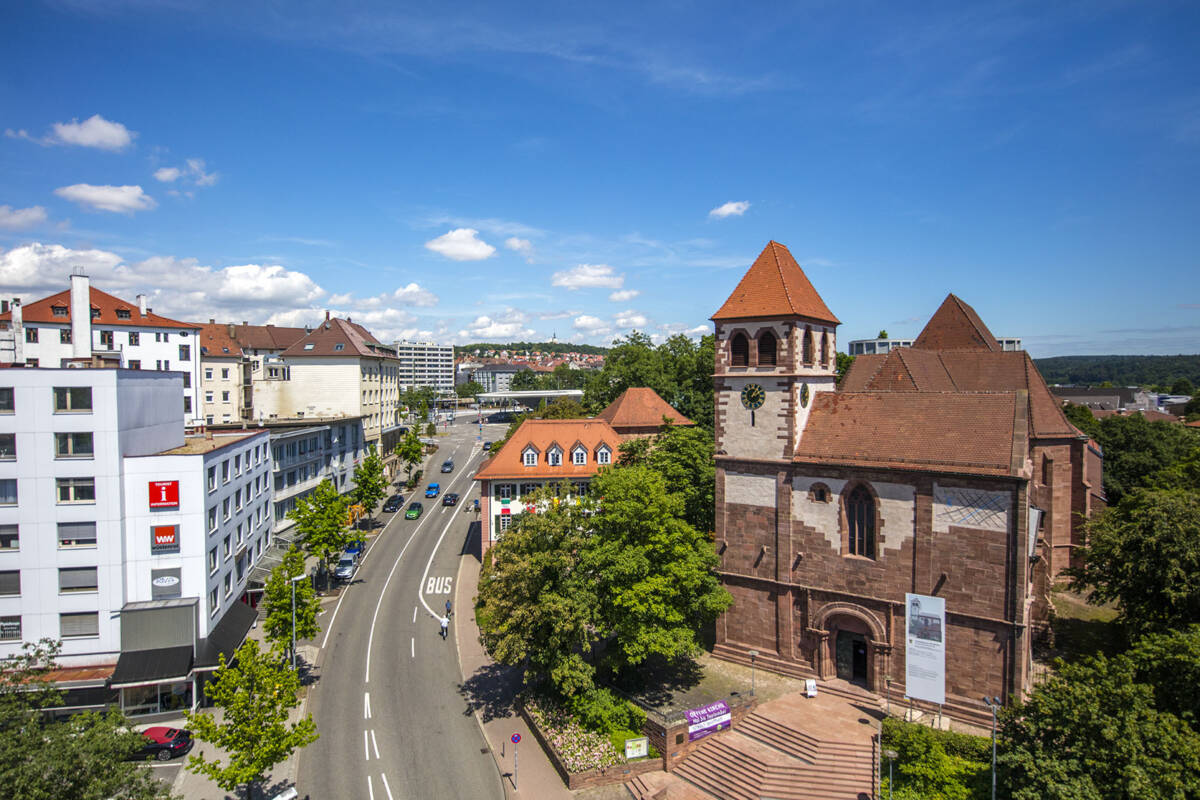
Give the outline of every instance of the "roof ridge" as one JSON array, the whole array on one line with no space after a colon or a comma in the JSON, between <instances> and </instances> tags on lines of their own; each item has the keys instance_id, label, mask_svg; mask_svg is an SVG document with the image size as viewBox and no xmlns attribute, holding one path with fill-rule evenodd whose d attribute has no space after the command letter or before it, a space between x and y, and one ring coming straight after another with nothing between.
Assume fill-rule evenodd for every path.
<instances>
[{"instance_id":1,"label":"roof ridge","mask_svg":"<svg viewBox=\"0 0 1200 800\"><path fill-rule=\"evenodd\" d=\"M781 245L774 240L770 240L769 245L772 249L772 254L775 260L776 269L778 273L788 305L795 313L796 307L791 295L787 280L783 272L783 266L780 261L778 249Z\"/></svg>"}]
</instances>

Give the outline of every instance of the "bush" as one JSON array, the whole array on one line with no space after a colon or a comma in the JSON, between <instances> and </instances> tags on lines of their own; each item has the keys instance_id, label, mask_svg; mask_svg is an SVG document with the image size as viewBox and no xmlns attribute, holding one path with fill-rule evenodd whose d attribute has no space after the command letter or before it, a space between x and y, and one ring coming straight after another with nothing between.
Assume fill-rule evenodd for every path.
<instances>
[{"instance_id":1,"label":"bush","mask_svg":"<svg viewBox=\"0 0 1200 800\"><path fill-rule=\"evenodd\" d=\"M617 731L641 731L645 721L645 712L631 702L619 697L606 688L596 688L570 698L566 704L567 709L585 728L599 733L610 734Z\"/></svg>"},{"instance_id":2,"label":"bush","mask_svg":"<svg viewBox=\"0 0 1200 800\"><path fill-rule=\"evenodd\" d=\"M623 756L625 751L624 748L626 739L636 738L640 738L644 736L643 732L624 729L617 729L609 733L609 739L616 751ZM659 758L662 756L652 744L648 744L648 749L647 758Z\"/></svg>"},{"instance_id":3,"label":"bush","mask_svg":"<svg viewBox=\"0 0 1200 800\"><path fill-rule=\"evenodd\" d=\"M888 718L883 721L883 747L896 750L894 790L896 798L922 798L926 800L969 800L986 797L989 783L990 755L990 739L934 730L925 726Z\"/></svg>"}]
</instances>

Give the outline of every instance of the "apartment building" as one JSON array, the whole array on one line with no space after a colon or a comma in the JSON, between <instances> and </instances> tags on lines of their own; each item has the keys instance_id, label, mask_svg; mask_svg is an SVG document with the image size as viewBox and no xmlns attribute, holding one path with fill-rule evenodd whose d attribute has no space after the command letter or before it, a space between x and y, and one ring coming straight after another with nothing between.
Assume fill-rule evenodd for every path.
<instances>
[{"instance_id":1,"label":"apartment building","mask_svg":"<svg viewBox=\"0 0 1200 800\"><path fill-rule=\"evenodd\" d=\"M914 339L874 338L876 339L852 340L848 342L850 356L867 355L884 355L898 348L905 347L912 347L915 341ZM1022 351L1022 340L1018 337L995 337L1002 351Z\"/></svg>"},{"instance_id":2,"label":"apartment building","mask_svg":"<svg viewBox=\"0 0 1200 800\"><path fill-rule=\"evenodd\" d=\"M272 450L273 518L274 535L287 537L294 523L288 516L298 500L308 495L324 480L329 480L338 492L344 494L356 488L352 474L367 451L361 418L337 418L321 424L294 422L276 422L267 426Z\"/></svg>"},{"instance_id":3,"label":"apartment building","mask_svg":"<svg viewBox=\"0 0 1200 800\"><path fill-rule=\"evenodd\" d=\"M215 323L212 319L199 330L202 410L206 425L229 424L252 418L253 406L253 386L251 362L233 336L235 326Z\"/></svg>"},{"instance_id":4,"label":"apartment building","mask_svg":"<svg viewBox=\"0 0 1200 800\"><path fill-rule=\"evenodd\" d=\"M401 392L411 388L430 387L440 394L453 392L455 383L454 350L453 345L442 345L433 343L399 341L394 344L398 361L399 387Z\"/></svg>"}]
</instances>

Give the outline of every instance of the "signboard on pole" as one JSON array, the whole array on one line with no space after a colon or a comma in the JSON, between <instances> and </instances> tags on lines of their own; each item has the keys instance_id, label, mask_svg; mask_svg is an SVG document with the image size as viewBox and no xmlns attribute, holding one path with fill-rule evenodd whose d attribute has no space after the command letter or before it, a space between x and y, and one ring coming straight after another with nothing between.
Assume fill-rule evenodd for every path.
<instances>
[{"instance_id":1,"label":"signboard on pole","mask_svg":"<svg viewBox=\"0 0 1200 800\"><path fill-rule=\"evenodd\" d=\"M944 598L906 593L906 643L905 676L906 696L914 699L923 700L941 705L945 703L945 653L946 615Z\"/></svg>"},{"instance_id":2,"label":"signboard on pole","mask_svg":"<svg viewBox=\"0 0 1200 800\"><path fill-rule=\"evenodd\" d=\"M731 724L731 713L728 704L724 701L719 701L700 708L686 710L685 714L688 724L688 741L693 741L704 737L712 733L729 728Z\"/></svg>"}]
</instances>

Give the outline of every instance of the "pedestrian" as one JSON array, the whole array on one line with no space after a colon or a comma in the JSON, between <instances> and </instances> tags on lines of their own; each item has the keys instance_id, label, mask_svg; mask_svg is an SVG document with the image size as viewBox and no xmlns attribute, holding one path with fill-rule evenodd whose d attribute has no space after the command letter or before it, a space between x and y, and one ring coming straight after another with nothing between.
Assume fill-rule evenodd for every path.
<instances>
[{"instance_id":1,"label":"pedestrian","mask_svg":"<svg viewBox=\"0 0 1200 800\"><path fill-rule=\"evenodd\" d=\"M452 603L448 598L445 603L445 616L449 619L452 615Z\"/></svg>"},{"instance_id":2,"label":"pedestrian","mask_svg":"<svg viewBox=\"0 0 1200 800\"><path fill-rule=\"evenodd\" d=\"M449 621L447 617L444 616L440 618L440 630L443 640L446 640L448 635L448 627Z\"/></svg>"}]
</instances>

